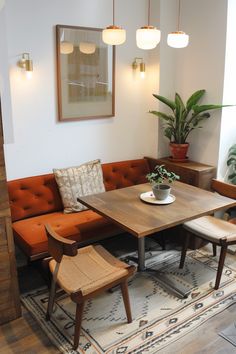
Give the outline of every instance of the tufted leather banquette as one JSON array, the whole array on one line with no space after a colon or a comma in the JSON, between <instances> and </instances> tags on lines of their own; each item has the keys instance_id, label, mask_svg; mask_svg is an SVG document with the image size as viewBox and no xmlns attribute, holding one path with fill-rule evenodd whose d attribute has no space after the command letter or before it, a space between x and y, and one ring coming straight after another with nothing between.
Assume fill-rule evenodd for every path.
<instances>
[{"instance_id":1,"label":"tufted leather banquette","mask_svg":"<svg viewBox=\"0 0 236 354\"><path fill-rule=\"evenodd\" d=\"M122 232L120 228L103 217L90 210L69 214L64 214L62 202L56 181L53 174L42 175L24 178L8 181L8 186L10 203L15 241L30 260L34 260L42 258L48 255L47 250L47 239L44 224L49 223L60 235L77 241L82 244L83 243L106 237L113 236ZM146 174L150 171L149 166L148 159L144 159L132 160L102 164L104 184L107 191L112 190L146 182Z\"/></svg>"}]
</instances>

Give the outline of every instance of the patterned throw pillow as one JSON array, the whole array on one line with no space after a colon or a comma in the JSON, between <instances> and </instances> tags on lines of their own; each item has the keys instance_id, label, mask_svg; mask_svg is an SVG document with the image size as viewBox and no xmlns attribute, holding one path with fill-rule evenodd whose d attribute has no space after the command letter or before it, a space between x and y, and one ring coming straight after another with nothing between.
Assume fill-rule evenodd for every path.
<instances>
[{"instance_id":1,"label":"patterned throw pillow","mask_svg":"<svg viewBox=\"0 0 236 354\"><path fill-rule=\"evenodd\" d=\"M103 175L100 160L94 160L81 165L76 167L72 167L60 169L53 169L56 181L58 185L64 207L64 212L67 213L82 211L87 209L87 207L78 202L77 199L80 195L81 196L89 195L104 192L105 190L103 179Z\"/></svg>"}]
</instances>

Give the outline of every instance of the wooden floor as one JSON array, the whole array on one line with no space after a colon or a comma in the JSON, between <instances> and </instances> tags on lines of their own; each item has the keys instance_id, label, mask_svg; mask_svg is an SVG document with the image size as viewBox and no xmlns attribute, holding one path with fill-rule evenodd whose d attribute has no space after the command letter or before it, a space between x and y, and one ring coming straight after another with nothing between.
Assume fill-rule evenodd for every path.
<instances>
[{"instance_id":1,"label":"wooden floor","mask_svg":"<svg viewBox=\"0 0 236 354\"><path fill-rule=\"evenodd\" d=\"M210 319L204 324L179 340L173 343L158 353L165 354L201 354L205 353L210 354L230 354L236 353L236 348L234 346L218 335L219 332L230 324L236 321L236 303L219 314ZM0 327L0 354L7 354L14 353L21 354L37 354L60 353L49 340L45 334L40 328L35 321L25 309L23 309L23 317ZM228 254L226 263L236 265L236 255L232 255Z\"/></svg>"}]
</instances>

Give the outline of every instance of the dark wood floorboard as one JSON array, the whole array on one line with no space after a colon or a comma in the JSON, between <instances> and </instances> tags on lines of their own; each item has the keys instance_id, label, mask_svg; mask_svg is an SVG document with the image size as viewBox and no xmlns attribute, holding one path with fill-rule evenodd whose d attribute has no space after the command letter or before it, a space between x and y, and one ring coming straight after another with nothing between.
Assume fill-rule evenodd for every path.
<instances>
[{"instance_id":1,"label":"dark wood floorboard","mask_svg":"<svg viewBox=\"0 0 236 354\"><path fill-rule=\"evenodd\" d=\"M23 316L20 318L9 323L5 324L0 327L0 353L3 354L50 354L55 354L60 353L57 349L51 342L36 322L31 316L28 311L23 308Z\"/></svg>"}]
</instances>

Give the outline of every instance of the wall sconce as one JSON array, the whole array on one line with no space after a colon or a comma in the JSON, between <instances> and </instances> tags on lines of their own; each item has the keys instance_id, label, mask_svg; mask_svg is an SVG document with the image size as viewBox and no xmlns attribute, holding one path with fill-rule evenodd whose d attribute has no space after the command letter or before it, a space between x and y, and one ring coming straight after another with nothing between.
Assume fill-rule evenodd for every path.
<instances>
[{"instance_id":1,"label":"wall sconce","mask_svg":"<svg viewBox=\"0 0 236 354\"><path fill-rule=\"evenodd\" d=\"M33 67L33 62L30 58L30 57L29 53L24 53L23 52L22 57L18 63L19 66L26 71L26 74L27 78L31 78L32 77Z\"/></svg>"},{"instance_id":2,"label":"wall sconce","mask_svg":"<svg viewBox=\"0 0 236 354\"><path fill-rule=\"evenodd\" d=\"M140 58L136 57L133 62L132 65L133 70L136 71L139 65L140 74L140 77L143 78L145 78L145 63L143 62L143 58ZM138 66L138 61L140 61L140 63Z\"/></svg>"}]
</instances>

